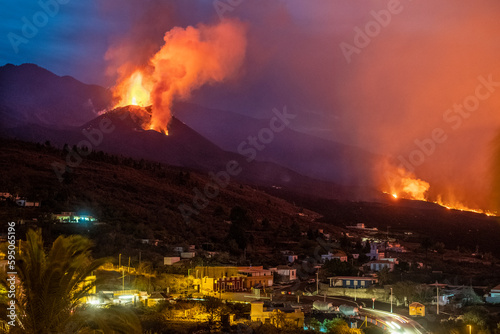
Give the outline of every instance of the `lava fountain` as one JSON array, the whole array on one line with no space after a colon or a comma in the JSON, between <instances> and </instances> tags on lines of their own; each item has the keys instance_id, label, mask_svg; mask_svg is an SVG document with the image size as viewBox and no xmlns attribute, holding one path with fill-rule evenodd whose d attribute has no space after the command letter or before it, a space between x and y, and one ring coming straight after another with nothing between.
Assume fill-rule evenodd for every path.
<instances>
[{"instance_id":1,"label":"lava fountain","mask_svg":"<svg viewBox=\"0 0 500 334\"><path fill-rule=\"evenodd\" d=\"M184 28L176 27L167 32L164 37L164 44L159 51L152 55L147 64L123 64L119 71L121 75L112 91L117 102L115 107L130 105L146 106L152 105L151 121L147 129L152 129L167 134L168 125L172 116L171 110L173 102L177 99L184 100L190 97L192 91L206 84L214 84L236 77L243 63L246 50L246 26L238 20L230 20L226 19L215 25L206 25L200 24L195 27L191 26Z\"/></svg>"}]
</instances>

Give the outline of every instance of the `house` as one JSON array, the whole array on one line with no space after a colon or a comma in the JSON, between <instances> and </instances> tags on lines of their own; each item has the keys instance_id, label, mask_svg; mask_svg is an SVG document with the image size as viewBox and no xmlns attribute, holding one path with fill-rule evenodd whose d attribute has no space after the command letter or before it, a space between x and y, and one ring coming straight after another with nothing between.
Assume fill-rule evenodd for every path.
<instances>
[{"instance_id":1,"label":"house","mask_svg":"<svg viewBox=\"0 0 500 334\"><path fill-rule=\"evenodd\" d=\"M267 287L271 287L273 284L273 278L274 280L273 274L271 270L265 269L261 266L254 267L250 266L251 267L238 267L238 272L241 274L246 275L245 284L245 288L263 287L263 288Z\"/></svg>"},{"instance_id":2,"label":"house","mask_svg":"<svg viewBox=\"0 0 500 334\"><path fill-rule=\"evenodd\" d=\"M333 253L329 252L326 254L321 255L321 260L323 263L327 261L328 260L334 260L336 259L340 261L341 262L347 262L348 259L346 253L340 250L338 250Z\"/></svg>"},{"instance_id":3,"label":"house","mask_svg":"<svg viewBox=\"0 0 500 334\"><path fill-rule=\"evenodd\" d=\"M222 282L226 288L228 283L235 284L232 286L236 286L236 280L230 278L239 277L243 277L240 281L239 289L262 288L273 286L273 274L271 270L265 269L261 266L252 267L220 266L211 267L199 266L194 269L202 280L206 277L215 280L214 285L214 289L222 288Z\"/></svg>"},{"instance_id":4,"label":"house","mask_svg":"<svg viewBox=\"0 0 500 334\"><path fill-rule=\"evenodd\" d=\"M59 214L55 214L53 218L57 220L61 223L78 223L93 222L97 222L97 219L92 216L88 215L78 215L74 212L62 212Z\"/></svg>"},{"instance_id":5,"label":"house","mask_svg":"<svg viewBox=\"0 0 500 334\"><path fill-rule=\"evenodd\" d=\"M287 325L296 327L303 328L304 324L304 314L301 309L294 309L290 307L285 307L284 305L278 306L270 304L266 305L261 301L252 301L251 306L250 317L252 322L259 322L265 324L271 324L277 327L283 327Z\"/></svg>"},{"instance_id":6,"label":"house","mask_svg":"<svg viewBox=\"0 0 500 334\"><path fill-rule=\"evenodd\" d=\"M387 261L391 262L395 264L399 264L399 262L397 258L391 258L393 257L386 258L388 257L384 257L379 259L381 261Z\"/></svg>"},{"instance_id":7,"label":"house","mask_svg":"<svg viewBox=\"0 0 500 334\"><path fill-rule=\"evenodd\" d=\"M164 257L164 265L169 265L169 266L174 264L175 263L180 261L180 257Z\"/></svg>"},{"instance_id":8,"label":"house","mask_svg":"<svg viewBox=\"0 0 500 334\"><path fill-rule=\"evenodd\" d=\"M278 275L283 276L284 280L287 281L293 281L297 279L297 270L298 269L283 265L281 265L271 271L275 271Z\"/></svg>"},{"instance_id":9,"label":"house","mask_svg":"<svg viewBox=\"0 0 500 334\"><path fill-rule=\"evenodd\" d=\"M386 251L396 252L398 253L402 253L407 252L407 251L404 247L397 243L393 244L391 244L386 247Z\"/></svg>"},{"instance_id":10,"label":"house","mask_svg":"<svg viewBox=\"0 0 500 334\"><path fill-rule=\"evenodd\" d=\"M490 290L489 296L486 297L486 302L488 303L499 304L500 302L500 285L498 285L494 287Z\"/></svg>"},{"instance_id":11,"label":"house","mask_svg":"<svg viewBox=\"0 0 500 334\"><path fill-rule=\"evenodd\" d=\"M409 305L409 315L412 316L425 316L425 307L423 304L416 302L414 302Z\"/></svg>"},{"instance_id":12,"label":"house","mask_svg":"<svg viewBox=\"0 0 500 334\"><path fill-rule=\"evenodd\" d=\"M365 265L368 266L369 266L371 271L373 271L377 272L386 268L390 269L388 270L393 272L395 263L390 261L384 260L377 260L375 261L371 261Z\"/></svg>"},{"instance_id":13,"label":"house","mask_svg":"<svg viewBox=\"0 0 500 334\"><path fill-rule=\"evenodd\" d=\"M335 276L333 277L328 277L330 283L330 287L356 288L366 288L376 283L377 279L373 277L368 277L346 276Z\"/></svg>"},{"instance_id":14,"label":"house","mask_svg":"<svg viewBox=\"0 0 500 334\"><path fill-rule=\"evenodd\" d=\"M38 207L40 206L40 202L29 201L25 199L17 199L15 203L19 206L24 207Z\"/></svg>"},{"instance_id":15,"label":"house","mask_svg":"<svg viewBox=\"0 0 500 334\"><path fill-rule=\"evenodd\" d=\"M146 305L146 306L151 307L161 302L167 301L169 299L168 297L165 293L156 291L154 292L152 292L145 301Z\"/></svg>"},{"instance_id":16,"label":"house","mask_svg":"<svg viewBox=\"0 0 500 334\"><path fill-rule=\"evenodd\" d=\"M298 258L298 256L294 254L289 254L291 255L287 255L287 260L290 264L291 263L295 262Z\"/></svg>"},{"instance_id":17,"label":"house","mask_svg":"<svg viewBox=\"0 0 500 334\"><path fill-rule=\"evenodd\" d=\"M184 248L180 246L176 246L178 247L174 247L173 250L174 252L178 252L179 253L184 252Z\"/></svg>"},{"instance_id":18,"label":"house","mask_svg":"<svg viewBox=\"0 0 500 334\"><path fill-rule=\"evenodd\" d=\"M366 227L364 223L358 223L354 226L346 226L347 228L354 229L362 230L368 232L376 232L379 230L376 228L372 228Z\"/></svg>"},{"instance_id":19,"label":"house","mask_svg":"<svg viewBox=\"0 0 500 334\"><path fill-rule=\"evenodd\" d=\"M242 275L237 275L229 277L224 277L217 279L214 280L213 285L214 283L213 290L215 292L238 292L243 290L245 281L245 277Z\"/></svg>"},{"instance_id":20,"label":"house","mask_svg":"<svg viewBox=\"0 0 500 334\"><path fill-rule=\"evenodd\" d=\"M181 252L180 257L183 259L190 259L195 257L196 255L197 254L193 251L188 251L190 252Z\"/></svg>"},{"instance_id":21,"label":"house","mask_svg":"<svg viewBox=\"0 0 500 334\"><path fill-rule=\"evenodd\" d=\"M381 258L385 257L385 254L380 252L379 252L377 243L371 242L370 245L370 253L365 254L369 257L370 260L378 260Z\"/></svg>"}]
</instances>

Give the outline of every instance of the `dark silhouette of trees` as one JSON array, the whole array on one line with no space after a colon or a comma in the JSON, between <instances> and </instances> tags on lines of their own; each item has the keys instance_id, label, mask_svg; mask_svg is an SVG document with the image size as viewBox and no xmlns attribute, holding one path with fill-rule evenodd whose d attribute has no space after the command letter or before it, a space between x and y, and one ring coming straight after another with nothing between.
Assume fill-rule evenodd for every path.
<instances>
[{"instance_id":1,"label":"dark silhouette of trees","mask_svg":"<svg viewBox=\"0 0 500 334\"><path fill-rule=\"evenodd\" d=\"M140 324L137 317L129 309L113 307L98 309L81 305L81 299L93 289L96 283L85 279L108 260L106 259L92 259L90 255L93 244L89 239L78 235L68 236L59 236L54 242L48 251L45 252L41 231L28 230L27 239L18 253L18 259L16 266L22 294L17 294L18 320L18 328L22 329L22 333L80 333L87 332L91 329L100 329L105 332L132 333L141 333ZM5 287L7 282L4 278L2 283Z\"/></svg>"}]
</instances>

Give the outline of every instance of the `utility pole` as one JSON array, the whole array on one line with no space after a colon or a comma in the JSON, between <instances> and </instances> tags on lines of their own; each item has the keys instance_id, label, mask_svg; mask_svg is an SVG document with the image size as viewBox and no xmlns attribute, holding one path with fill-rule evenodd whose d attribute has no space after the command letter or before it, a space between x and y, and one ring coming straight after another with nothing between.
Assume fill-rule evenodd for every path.
<instances>
[{"instance_id":1,"label":"utility pole","mask_svg":"<svg viewBox=\"0 0 500 334\"><path fill-rule=\"evenodd\" d=\"M119 255L119 268L121 268L121 252Z\"/></svg>"},{"instance_id":2,"label":"utility pole","mask_svg":"<svg viewBox=\"0 0 500 334\"><path fill-rule=\"evenodd\" d=\"M131 259L129 256L128 267L128 272L130 272L130 269Z\"/></svg>"},{"instance_id":3,"label":"utility pole","mask_svg":"<svg viewBox=\"0 0 500 334\"><path fill-rule=\"evenodd\" d=\"M139 251L139 269L141 265L141 251Z\"/></svg>"},{"instance_id":4,"label":"utility pole","mask_svg":"<svg viewBox=\"0 0 500 334\"><path fill-rule=\"evenodd\" d=\"M439 288L437 280L436 281L437 298L436 301L437 311L437 315L439 315Z\"/></svg>"},{"instance_id":5,"label":"utility pole","mask_svg":"<svg viewBox=\"0 0 500 334\"><path fill-rule=\"evenodd\" d=\"M124 291L124 281L125 273L124 275L124 270L122 267L122 291Z\"/></svg>"},{"instance_id":6,"label":"utility pole","mask_svg":"<svg viewBox=\"0 0 500 334\"><path fill-rule=\"evenodd\" d=\"M391 302L391 313L393 313L393 289L392 287L390 288L391 292L390 300Z\"/></svg>"}]
</instances>

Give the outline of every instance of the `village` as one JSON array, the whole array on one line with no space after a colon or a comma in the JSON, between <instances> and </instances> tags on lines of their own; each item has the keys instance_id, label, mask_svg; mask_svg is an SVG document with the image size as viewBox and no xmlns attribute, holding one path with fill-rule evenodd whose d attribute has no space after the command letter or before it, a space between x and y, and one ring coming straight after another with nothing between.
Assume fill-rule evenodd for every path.
<instances>
[{"instance_id":1,"label":"village","mask_svg":"<svg viewBox=\"0 0 500 334\"><path fill-rule=\"evenodd\" d=\"M461 254L444 249L444 245L409 242L414 237L411 231L399 233L379 230L363 223L345 227L340 234L334 230L327 232L323 229L301 231L301 241L317 244L311 256L291 244L289 249L282 249L273 258L276 265L241 265L230 258L229 253L217 250L209 243L198 245L166 245L157 239L139 239L146 255L148 249L165 249L162 263L154 263L140 252L135 256L117 255L85 279L82 288L87 284L92 286L80 303L100 308L118 305L158 312L165 323L195 324L212 323L231 328L242 326L255 329L263 325L269 325L281 330L285 328L325 331L335 323L345 325L351 330L393 331L411 327L411 331L425 333L444 323L460 326L469 307L493 307L500 302L500 281L489 285L471 285L453 279L435 263L455 261L457 266L498 268L493 257L479 254ZM89 214L61 211L50 216L53 225L95 228L106 224ZM18 207L39 206L33 202L3 193L4 200L13 199ZM16 221L19 226L37 226L37 218ZM7 273L6 251L2 251L0 266ZM6 235L2 235L0 240L6 244Z\"/></svg>"}]
</instances>

